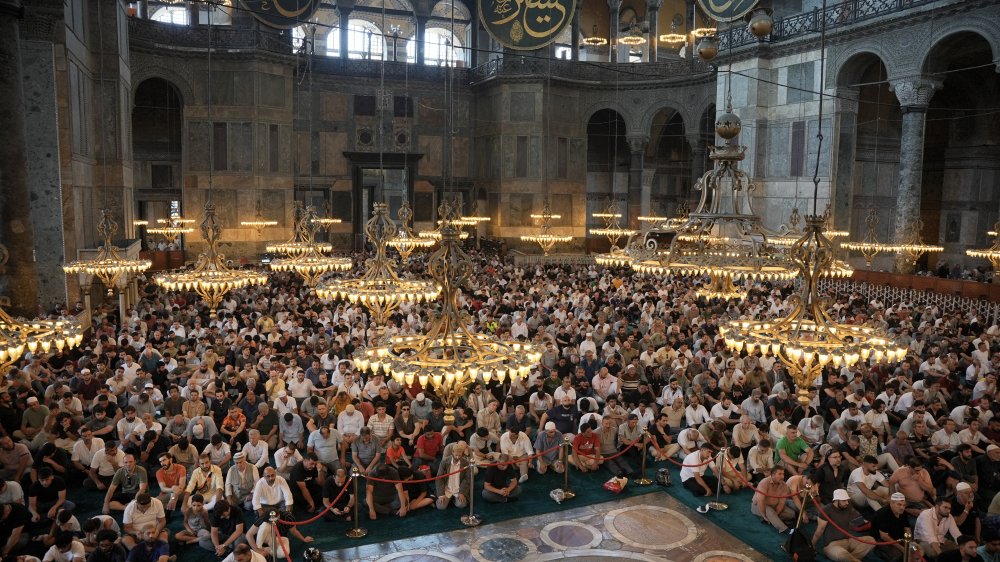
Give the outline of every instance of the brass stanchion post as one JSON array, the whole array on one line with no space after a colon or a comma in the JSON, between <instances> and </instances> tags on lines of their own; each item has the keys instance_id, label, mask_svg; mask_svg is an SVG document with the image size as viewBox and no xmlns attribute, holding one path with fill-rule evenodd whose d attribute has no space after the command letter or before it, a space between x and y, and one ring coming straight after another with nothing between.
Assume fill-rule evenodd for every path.
<instances>
[{"instance_id":1,"label":"brass stanchion post","mask_svg":"<svg viewBox=\"0 0 1000 562\"><path fill-rule=\"evenodd\" d=\"M908 528L904 533L902 541L904 548L903 562L910 562L911 560L913 550L917 547L913 543L913 536L910 530Z\"/></svg>"},{"instance_id":2,"label":"brass stanchion post","mask_svg":"<svg viewBox=\"0 0 1000 562\"><path fill-rule=\"evenodd\" d=\"M641 486L646 486L652 484L652 480L646 477L647 459L647 451L649 440L648 428L643 428L643 434L641 438L641 468L639 477L633 479L634 484Z\"/></svg>"},{"instance_id":3,"label":"brass stanchion post","mask_svg":"<svg viewBox=\"0 0 1000 562\"><path fill-rule=\"evenodd\" d=\"M357 466L352 467L350 475L353 481L353 490L355 499L354 506L354 526L345 533L348 538L360 538L364 537L368 534L368 530L360 527L360 522L359 507L361 503L361 499L359 493L359 479L361 474Z\"/></svg>"},{"instance_id":4,"label":"brass stanchion post","mask_svg":"<svg viewBox=\"0 0 1000 562\"><path fill-rule=\"evenodd\" d=\"M480 525L482 521L480 517L474 513L474 498L476 489L475 485L476 465L474 460L470 460L468 467L470 474L470 481L468 502L469 506L469 513L461 517L461 522L465 525L471 527Z\"/></svg>"},{"instance_id":5,"label":"brass stanchion post","mask_svg":"<svg viewBox=\"0 0 1000 562\"><path fill-rule=\"evenodd\" d=\"M271 539L272 559L276 561L279 559L278 553L280 548L277 528L279 516L278 510L276 508L269 512L269 521L271 525Z\"/></svg>"}]
</instances>

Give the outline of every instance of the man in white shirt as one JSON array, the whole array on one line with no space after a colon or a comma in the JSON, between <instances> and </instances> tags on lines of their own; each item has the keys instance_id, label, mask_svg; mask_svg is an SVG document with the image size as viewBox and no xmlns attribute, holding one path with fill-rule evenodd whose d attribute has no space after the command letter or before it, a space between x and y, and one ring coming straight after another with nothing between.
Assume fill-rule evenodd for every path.
<instances>
[{"instance_id":1,"label":"man in white shirt","mask_svg":"<svg viewBox=\"0 0 1000 562\"><path fill-rule=\"evenodd\" d=\"M516 464L520 472L519 484L528 481L528 461L521 461L518 459L529 457L535 453L528 434L514 424L508 428L508 431L501 435L499 444L501 454L508 455L512 463Z\"/></svg>"},{"instance_id":2,"label":"man in white shirt","mask_svg":"<svg viewBox=\"0 0 1000 562\"><path fill-rule=\"evenodd\" d=\"M123 529L122 544L128 549L135 547L141 539L140 534L147 526L153 527L160 540L168 541L168 533L166 526L166 518L163 506L159 499L153 498L146 492L141 492L132 501L127 504L123 514Z\"/></svg>"},{"instance_id":3,"label":"man in white shirt","mask_svg":"<svg viewBox=\"0 0 1000 562\"><path fill-rule=\"evenodd\" d=\"M683 485L695 496L710 496L715 494L718 483L717 477L706 475L708 469L716 470L715 464L712 460L713 450L710 445L704 444L697 450L686 455L683 461L680 476Z\"/></svg>"},{"instance_id":4,"label":"man in white shirt","mask_svg":"<svg viewBox=\"0 0 1000 562\"><path fill-rule=\"evenodd\" d=\"M883 474L877 471L878 459L866 455L862 460L861 466L853 470L849 476L847 489L851 499L856 507L861 508L867 505L876 512L887 504L890 494Z\"/></svg>"},{"instance_id":5,"label":"man in white shirt","mask_svg":"<svg viewBox=\"0 0 1000 562\"><path fill-rule=\"evenodd\" d=\"M278 475L276 470L272 467L268 467L263 470L265 475L255 484L252 499L252 506L261 517L271 508L276 508L280 511L290 511L294 502L292 494L286 480Z\"/></svg>"},{"instance_id":6,"label":"man in white shirt","mask_svg":"<svg viewBox=\"0 0 1000 562\"><path fill-rule=\"evenodd\" d=\"M935 558L943 552L949 534L953 540L957 540L961 533L952 515L952 499L945 497L938 497L934 507L923 510L917 518L914 528L914 537L925 555Z\"/></svg>"},{"instance_id":7,"label":"man in white shirt","mask_svg":"<svg viewBox=\"0 0 1000 562\"><path fill-rule=\"evenodd\" d=\"M710 419L709 413L705 407L699 403L699 398L695 395L690 396L690 402L685 411L685 415L688 427L699 427Z\"/></svg>"}]
</instances>

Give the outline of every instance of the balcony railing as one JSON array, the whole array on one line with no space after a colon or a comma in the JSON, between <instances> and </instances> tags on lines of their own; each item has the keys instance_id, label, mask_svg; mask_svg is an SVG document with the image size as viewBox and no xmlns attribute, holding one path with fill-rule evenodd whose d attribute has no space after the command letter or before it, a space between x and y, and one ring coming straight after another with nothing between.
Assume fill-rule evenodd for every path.
<instances>
[{"instance_id":1,"label":"balcony railing","mask_svg":"<svg viewBox=\"0 0 1000 562\"><path fill-rule=\"evenodd\" d=\"M292 55L292 47L285 38L277 34L258 30L225 26L196 26L178 25L136 18L129 18L129 42L156 47L203 50L208 48L210 32L213 49L229 51L240 50L261 50L281 54Z\"/></svg>"},{"instance_id":2,"label":"balcony railing","mask_svg":"<svg viewBox=\"0 0 1000 562\"><path fill-rule=\"evenodd\" d=\"M776 19L772 33L767 37L759 39L750 34L745 25L739 25L719 32L720 46L720 53L724 53L728 50L763 43L774 43L792 39L812 33L818 33L824 23L827 30L859 23L889 14L902 12L915 7L935 2L940 0L844 0L827 6L823 11L818 8L813 11Z\"/></svg>"},{"instance_id":3,"label":"balcony railing","mask_svg":"<svg viewBox=\"0 0 1000 562\"><path fill-rule=\"evenodd\" d=\"M653 63L614 63L508 56L481 65L473 69L457 68L449 69L445 67L398 62L384 62L385 77L390 80L445 81L450 76L460 84L479 83L495 77L526 77L537 78L551 73L552 77L585 82L603 83L626 82L662 82L700 80L711 77L716 67L699 60L675 59ZM292 47L284 36L265 31L225 26L185 26L134 18L129 18L130 43L148 48L202 51L208 48L210 32L213 49L226 52L257 50L286 55L293 54ZM377 59L345 59L337 57L317 56L313 59L314 69L319 73L353 76L377 76L383 71L383 62Z\"/></svg>"},{"instance_id":4,"label":"balcony railing","mask_svg":"<svg viewBox=\"0 0 1000 562\"><path fill-rule=\"evenodd\" d=\"M470 71L472 83L476 83L497 77L533 77L546 76L551 72L552 77L581 81L604 82L626 81L628 82L686 80L706 78L714 73L715 67L700 60L677 59L652 63L613 63L581 61L572 61L560 59L553 60L513 56L492 60L474 68Z\"/></svg>"}]
</instances>

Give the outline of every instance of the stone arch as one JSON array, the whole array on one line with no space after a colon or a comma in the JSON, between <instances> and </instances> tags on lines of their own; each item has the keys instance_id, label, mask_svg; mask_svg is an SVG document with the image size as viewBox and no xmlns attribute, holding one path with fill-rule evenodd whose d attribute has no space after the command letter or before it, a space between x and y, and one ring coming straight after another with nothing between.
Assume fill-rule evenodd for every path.
<instances>
[{"instance_id":1,"label":"stone arch","mask_svg":"<svg viewBox=\"0 0 1000 562\"><path fill-rule=\"evenodd\" d=\"M949 57L941 56L943 50L946 53L954 49L962 38L970 35L977 36L988 43L993 56L993 63L1000 65L1000 27L994 22L986 22L976 18L971 18L956 21L951 19L940 28L934 27L934 34L930 39L928 49L923 55L920 67L922 75L934 75L947 69L943 66L948 62Z\"/></svg>"},{"instance_id":2,"label":"stone arch","mask_svg":"<svg viewBox=\"0 0 1000 562\"><path fill-rule=\"evenodd\" d=\"M877 51L865 48L856 50L847 57L841 60L839 65L835 70L831 65L830 72L830 78L834 81L831 85L828 80L828 87L833 86L839 88L855 87L862 82L861 76L876 62L881 63L889 76L894 76L893 71L890 67L885 54Z\"/></svg>"},{"instance_id":3,"label":"stone arch","mask_svg":"<svg viewBox=\"0 0 1000 562\"><path fill-rule=\"evenodd\" d=\"M881 61L885 67L889 76L898 76L902 74L897 56L886 46L886 42L872 39L844 45L843 47L831 48L827 64L826 88L834 88L840 86L846 86L857 81L850 82L850 77L859 75L867 65L863 63L866 55L873 56ZM860 69L855 65L861 64Z\"/></svg>"},{"instance_id":4,"label":"stone arch","mask_svg":"<svg viewBox=\"0 0 1000 562\"><path fill-rule=\"evenodd\" d=\"M431 10L432 15L447 18L451 18L451 8L454 4L455 18L458 19L472 20L472 16L471 11L466 4L460 0L439 0Z\"/></svg>"},{"instance_id":5,"label":"stone arch","mask_svg":"<svg viewBox=\"0 0 1000 562\"><path fill-rule=\"evenodd\" d=\"M135 98L139 85L148 80L154 78L159 78L164 80L176 88L181 98L182 107L192 105L197 105L193 88L188 80L179 73L169 68L160 66L154 66L140 65L135 68L132 74L130 98L131 105L134 109L135 102Z\"/></svg>"},{"instance_id":6,"label":"stone arch","mask_svg":"<svg viewBox=\"0 0 1000 562\"><path fill-rule=\"evenodd\" d=\"M617 112L625 122L626 128L625 134L641 130L632 113L628 111L624 105L618 101L606 100L594 102L584 109L582 113L584 117L583 123L584 127L598 111L607 109Z\"/></svg>"},{"instance_id":7,"label":"stone arch","mask_svg":"<svg viewBox=\"0 0 1000 562\"><path fill-rule=\"evenodd\" d=\"M667 98L657 98L654 103L649 106L642 116L635 131L649 131L653 125L653 121L660 112L665 109L671 109L678 113L686 126L693 121L687 105L678 101Z\"/></svg>"}]
</instances>

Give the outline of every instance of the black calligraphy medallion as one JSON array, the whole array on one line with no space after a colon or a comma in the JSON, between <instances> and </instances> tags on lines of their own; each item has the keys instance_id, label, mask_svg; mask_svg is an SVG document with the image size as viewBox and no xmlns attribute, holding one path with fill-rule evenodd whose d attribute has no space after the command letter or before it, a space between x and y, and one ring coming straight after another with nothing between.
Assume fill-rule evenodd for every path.
<instances>
[{"instance_id":1,"label":"black calligraphy medallion","mask_svg":"<svg viewBox=\"0 0 1000 562\"><path fill-rule=\"evenodd\" d=\"M553 42L571 21L576 7L576 0L478 0L480 20L490 35L505 47L517 50L535 50L546 46Z\"/></svg>"},{"instance_id":2,"label":"black calligraphy medallion","mask_svg":"<svg viewBox=\"0 0 1000 562\"><path fill-rule=\"evenodd\" d=\"M254 17L264 24L274 28L287 29L296 27L305 23L311 18L321 4L321 0L240 0L244 7L251 11Z\"/></svg>"}]
</instances>

